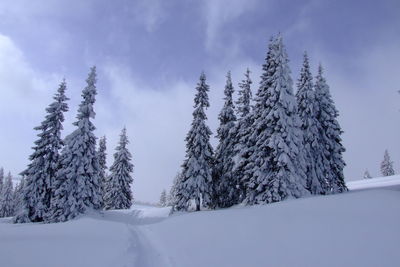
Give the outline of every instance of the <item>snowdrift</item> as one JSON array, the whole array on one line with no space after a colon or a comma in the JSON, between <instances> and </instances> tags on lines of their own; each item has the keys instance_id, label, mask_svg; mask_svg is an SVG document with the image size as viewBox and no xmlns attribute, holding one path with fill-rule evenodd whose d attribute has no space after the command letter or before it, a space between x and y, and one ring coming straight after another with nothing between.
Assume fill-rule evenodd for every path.
<instances>
[{"instance_id":1,"label":"snowdrift","mask_svg":"<svg viewBox=\"0 0 400 267\"><path fill-rule=\"evenodd\" d=\"M141 206L135 206L131 210L117 211L108 211L101 214L87 215L67 223L49 224L11 224L8 219L0 219L0 266L9 267L19 266L40 267L73 267L132 266L188 267L281 266L299 267L370 266L400 266L400 257L398 251L398 245L400 238L400 192L395 190L380 189L347 192L339 195L314 197L261 206L245 207L240 206L223 210L186 213L177 213L168 217L170 209Z\"/></svg>"}]
</instances>

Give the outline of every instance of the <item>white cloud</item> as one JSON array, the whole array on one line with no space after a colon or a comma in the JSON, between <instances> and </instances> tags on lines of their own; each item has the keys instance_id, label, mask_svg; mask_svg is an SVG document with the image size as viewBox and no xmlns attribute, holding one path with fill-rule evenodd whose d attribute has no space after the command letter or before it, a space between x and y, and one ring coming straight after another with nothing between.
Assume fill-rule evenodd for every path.
<instances>
[{"instance_id":1,"label":"white cloud","mask_svg":"<svg viewBox=\"0 0 400 267\"><path fill-rule=\"evenodd\" d=\"M246 1L238 0L206 0L204 4L203 13L202 13L206 23L206 32L205 45L207 49L211 50L219 45L219 36L223 30L224 24L228 23L236 19L242 15L255 7L256 0L250 0Z\"/></svg>"},{"instance_id":2,"label":"white cloud","mask_svg":"<svg viewBox=\"0 0 400 267\"><path fill-rule=\"evenodd\" d=\"M21 171L21 162L26 162L32 143L32 138L35 134L31 129L41 121L40 117L43 116L46 103L51 99L51 94L48 89L54 87L57 83L57 75L48 75L35 72L26 61L23 54L10 38L0 34L0 123L2 126L0 142L1 151L0 156L0 166L12 171L14 175Z\"/></svg>"},{"instance_id":3,"label":"white cloud","mask_svg":"<svg viewBox=\"0 0 400 267\"><path fill-rule=\"evenodd\" d=\"M145 27L146 31L151 32L155 31L164 20L166 15L165 9L166 7L166 1L158 0L139 0L135 1L131 7L134 18L137 22L141 24Z\"/></svg>"}]
</instances>

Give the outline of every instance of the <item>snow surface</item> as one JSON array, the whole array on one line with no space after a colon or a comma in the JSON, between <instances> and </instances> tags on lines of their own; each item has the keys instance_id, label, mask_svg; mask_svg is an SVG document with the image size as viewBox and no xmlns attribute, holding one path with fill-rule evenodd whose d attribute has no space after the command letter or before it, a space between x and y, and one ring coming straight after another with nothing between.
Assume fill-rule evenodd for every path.
<instances>
[{"instance_id":1,"label":"snow surface","mask_svg":"<svg viewBox=\"0 0 400 267\"><path fill-rule=\"evenodd\" d=\"M350 191L351 190L369 189L372 188L391 187L400 189L400 175L394 175L392 176L380 177L347 182L346 184Z\"/></svg>"},{"instance_id":2,"label":"snow surface","mask_svg":"<svg viewBox=\"0 0 400 267\"><path fill-rule=\"evenodd\" d=\"M312 197L261 206L245 207L239 206L225 210L178 213L169 216L170 209L144 206L135 206L129 210L104 212L100 215L96 214L87 215L65 223L49 224L11 224L9 219L0 219L0 266L10 267L19 266L41 267L68 266L84 267L154 266L194 267L201 266L270 266L274 267L285 266L307 267L318 266L400 266L400 255L397 250L400 237L400 191L388 189L373 189L328 196Z\"/></svg>"}]
</instances>

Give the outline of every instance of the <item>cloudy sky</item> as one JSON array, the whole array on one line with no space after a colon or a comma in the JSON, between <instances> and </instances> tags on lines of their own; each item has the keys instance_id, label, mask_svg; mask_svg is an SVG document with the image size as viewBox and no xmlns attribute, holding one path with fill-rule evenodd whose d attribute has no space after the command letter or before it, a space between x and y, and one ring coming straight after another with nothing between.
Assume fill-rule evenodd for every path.
<instances>
[{"instance_id":1,"label":"cloudy sky","mask_svg":"<svg viewBox=\"0 0 400 267\"><path fill-rule=\"evenodd\" d=\"M61 1L1 0L0 6L0 165L15 175L25 168L36 134L32 129L42 121L45 109L63 77L67 78L70 111L66 116L64 135L70 133L89 67L95 64L98 68L98 98L95 105L97 136L106 135L108 139L109 166L121 127L126 125L131 142L130 147L135 165L134 198L149 201L157 201L161 190L169 187L183 160L185 148L184 139L190 125L194 91L200 72L205 70L211 89L210 94L211 106L208 112L209 124L214 133L218 124L217 115L221 107L226 71L231 70L236 88L246 68L250 68L254 82L253 91L257 90L261 67L266 53L267 43L271 35L281 32L288 50L293 80L297 80L303 51L308 50L314 72L319 61L325 66L327 79L340 114L339 120L344 131L343 140L347 151L344 156L347 163L345 174L347 180L359 180L367 167L373 176L379 175L379 164L387 147L395 163L395 170L400 173L400 96L397 92L400 88L400 4L399 0L363 1L215 0L164 1L160 0L87 0Z\"/></svg>"}]
</instances>

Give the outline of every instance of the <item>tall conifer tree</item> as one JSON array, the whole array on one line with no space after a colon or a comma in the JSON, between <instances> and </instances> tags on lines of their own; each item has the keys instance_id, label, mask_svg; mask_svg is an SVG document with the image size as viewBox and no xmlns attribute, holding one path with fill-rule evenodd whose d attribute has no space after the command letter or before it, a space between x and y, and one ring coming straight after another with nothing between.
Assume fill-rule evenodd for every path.
<instances>
[{"instance_id":1,"label":"tall conifer tree","mask_svg":"<svg viewBox=\"0 0 400 267\"><path fill-rule=\"evenodd\" d=\"M307 189L313 194L325 194L328 189L326 183L323 171L327 162L327 160L323 150L321 147L320 137L321 125L317 117L318 106L315 98L315 94L313 86L308 57L305 52L303 61L303 65L300 72L300 77L297 84L298 89L296 94L298 107L298 111L301 121L301 128L303 132L303 145L302 149L305 156L305 162L307 181Z\"/></svg>"},{"instance_id":2,"label":"tall conifer tree","mask_svg":"<svg viewBox=\"0 0 400 267\"><path fill-rule=\"evenodd\" d=\"M220 207L228 207L237 203L239 199L239 192L237 187L238 181L232 172L234 163L233 161L235 140L235 128L236 118L233 101L233 97L234 89L232 83L230 71L228 73L224 92L225 98L224 96L225 103L219 115L220 126L217 130L217 138L219 139L219 143L215 151L214 174L213 180L215 185L214 189L216 194L215 198L216 204Z\"/></svg>"},{"instance_id":3,"label":"tall conifer tree","mask_svg":"<svg viewBox=\"0 0 400 267\"><path fill-rule=\"evenodd\" d=\"M207 117L204 110L209 107L209 100L208 95L209 87L206 83L206 75L202 73L196 88L197 92L194 99L194 106L193 119L190 130L186 138L186 157L182 166L182 176L177 187L176 201L175 210L188 210L190 201L194 199L196 206L196 210L200 210L201 206L209 208L213 208L215 204L214 199L212 175L213 155L213 150L210 141L211 131L206 124Z\"/></svg>"},{"instance_id":4,"label":"tall conifer tree","mask_svg":"<svg viewBox=\"0 0 400 267\"><path fill-rule=\"evenodd\" d=\"M53 182L60 165L60 160L59 151L64 144L61 138L61 132L63 128L62 124L64 120L64 112L68 111L68 106L66 102L68 99L65 94L66 88L66 83L64 79L58 88L57 92L53 98L55 101L49 105L46 109L47 114L44 121L34 129L41 132L38 135L39 139L35 142L34 151L30 158L30 162L26 170L21 173L25 178L23 193L22 205L23 209L17 211L16 222L34 222L43 221L50 208L53 191Z\"/></svg>"},{"instance_id":5,"label":"tall conifer tree","mask_svg":"<svg viewBox=\"0 0 400 267\"><path fill-rule=\"evenodd\" d=\"M325 168L322 173L324 173L328 186L328 192L333 193L338 193L347 191L347 188L345 184L343 170L345 166L345 163L343 159L343 154L345 150L342 144L341 134L343 133L337 119L339 114L335 106L330 93L329 87L323 75L323 69L321 65L319 66L315 84L315 94L317 106L317 117L321 125L320 140L321 147L323 150L323 154L327 157L327 162L323 165Z\"/></svg>"},{"instance_id":6,"label":"tall conifer tree","mask_svg":"<svg viewBox=\"0 0 400 267\"><path fill-rule=\"evenodd\" d=\"M47 220L56 222L69 220L74 218L78 215L84 213L89 209L100 209L101 205L101 198L99 174L100 170L98 159L96 153L96 138L94 134L95 127L91 121L95 116L93 106L97 92L96 89L96 68L92 67L86 81L87 85L82 92L82 101L79 106L77 117L77 121L73 124L78 128L65 138L65 146L62 151L61 158L61 169L57 172L56 179L54 186L55 190L51 205L52 213Z\"/></svg>"},{"instance_id":7,"label":"tall conifer tree","mask_svg":"<svg viewBox=\"0 0 400 267\"><path fill-rule=\"evenodd\" d=\"M127 209L131 207L133 199L131 189L131 185L133 181L132 175L133 169L133 164L131 163L132 157L127 147L129 143L126 132L126 128L123 128L120 137L119 145L118 145L114 154L114 161L110 169L110 175L106 179L106 183L105 187L106 189L104 203L105 209Z\"/></svg>"},{"instance_id":8,"label":"tall conifer tree","mask_svg":"<svg viewBox=\"0 0 400 267\"><path fill-rule=\"evenodd\" d=\"M300 120L297 113L297 109L296 100L293 94L292 81L288 64L288 58L283 44L282 37L278 36L271 44L261 81L260 88L257 94L255 110L255 114L251 139L255 141L255 147L251 157L254 167L250 170L252 174L249 182L251 189L246 199L246 203L251 204L276 202L289 198L297 198L307 194L308 192L305 187L306 181L304 156L302 152L302 133L300 129Z\"/></svg>"},{"instance_id":9,"label":"tall conifer tree","mask_svg":"<svg viewBox=\"0 0 400 267\"><path fill-rule=\"evenodd\" d=\"M248 147L248 138L252 131L251 126L252 126L253 118L251 111L251 104L252 94L251 87L252 81L250 77L250 71L248 68L245 74L245 79L239 83L239 97L237 101L236 101L238 117L238 121L236 125L235 133L234 158L233 156L234 161L233 174L238 180L239 199L238 202L242 202L246 194L246 190L248 181L248 177L245 172L246 168L249 163L249 157L251 154L253 147Z\"/></svg>"},{"instance_id":10,"label":"tall conifer tree","mask_svg":"<svg viewBox=\"0 0 400 267\"><path fill-rule=\"evenodd\" d=\"M107 167L106 160L107 155L106 152L106 136L104 136L99 139L99 147L97 153L99 164L100 169L99 176L101 188L101 193L102 197L101 201L101 205L104 206L105 189L106 177L106 171Z\"/></svg>"}]
</instances>

